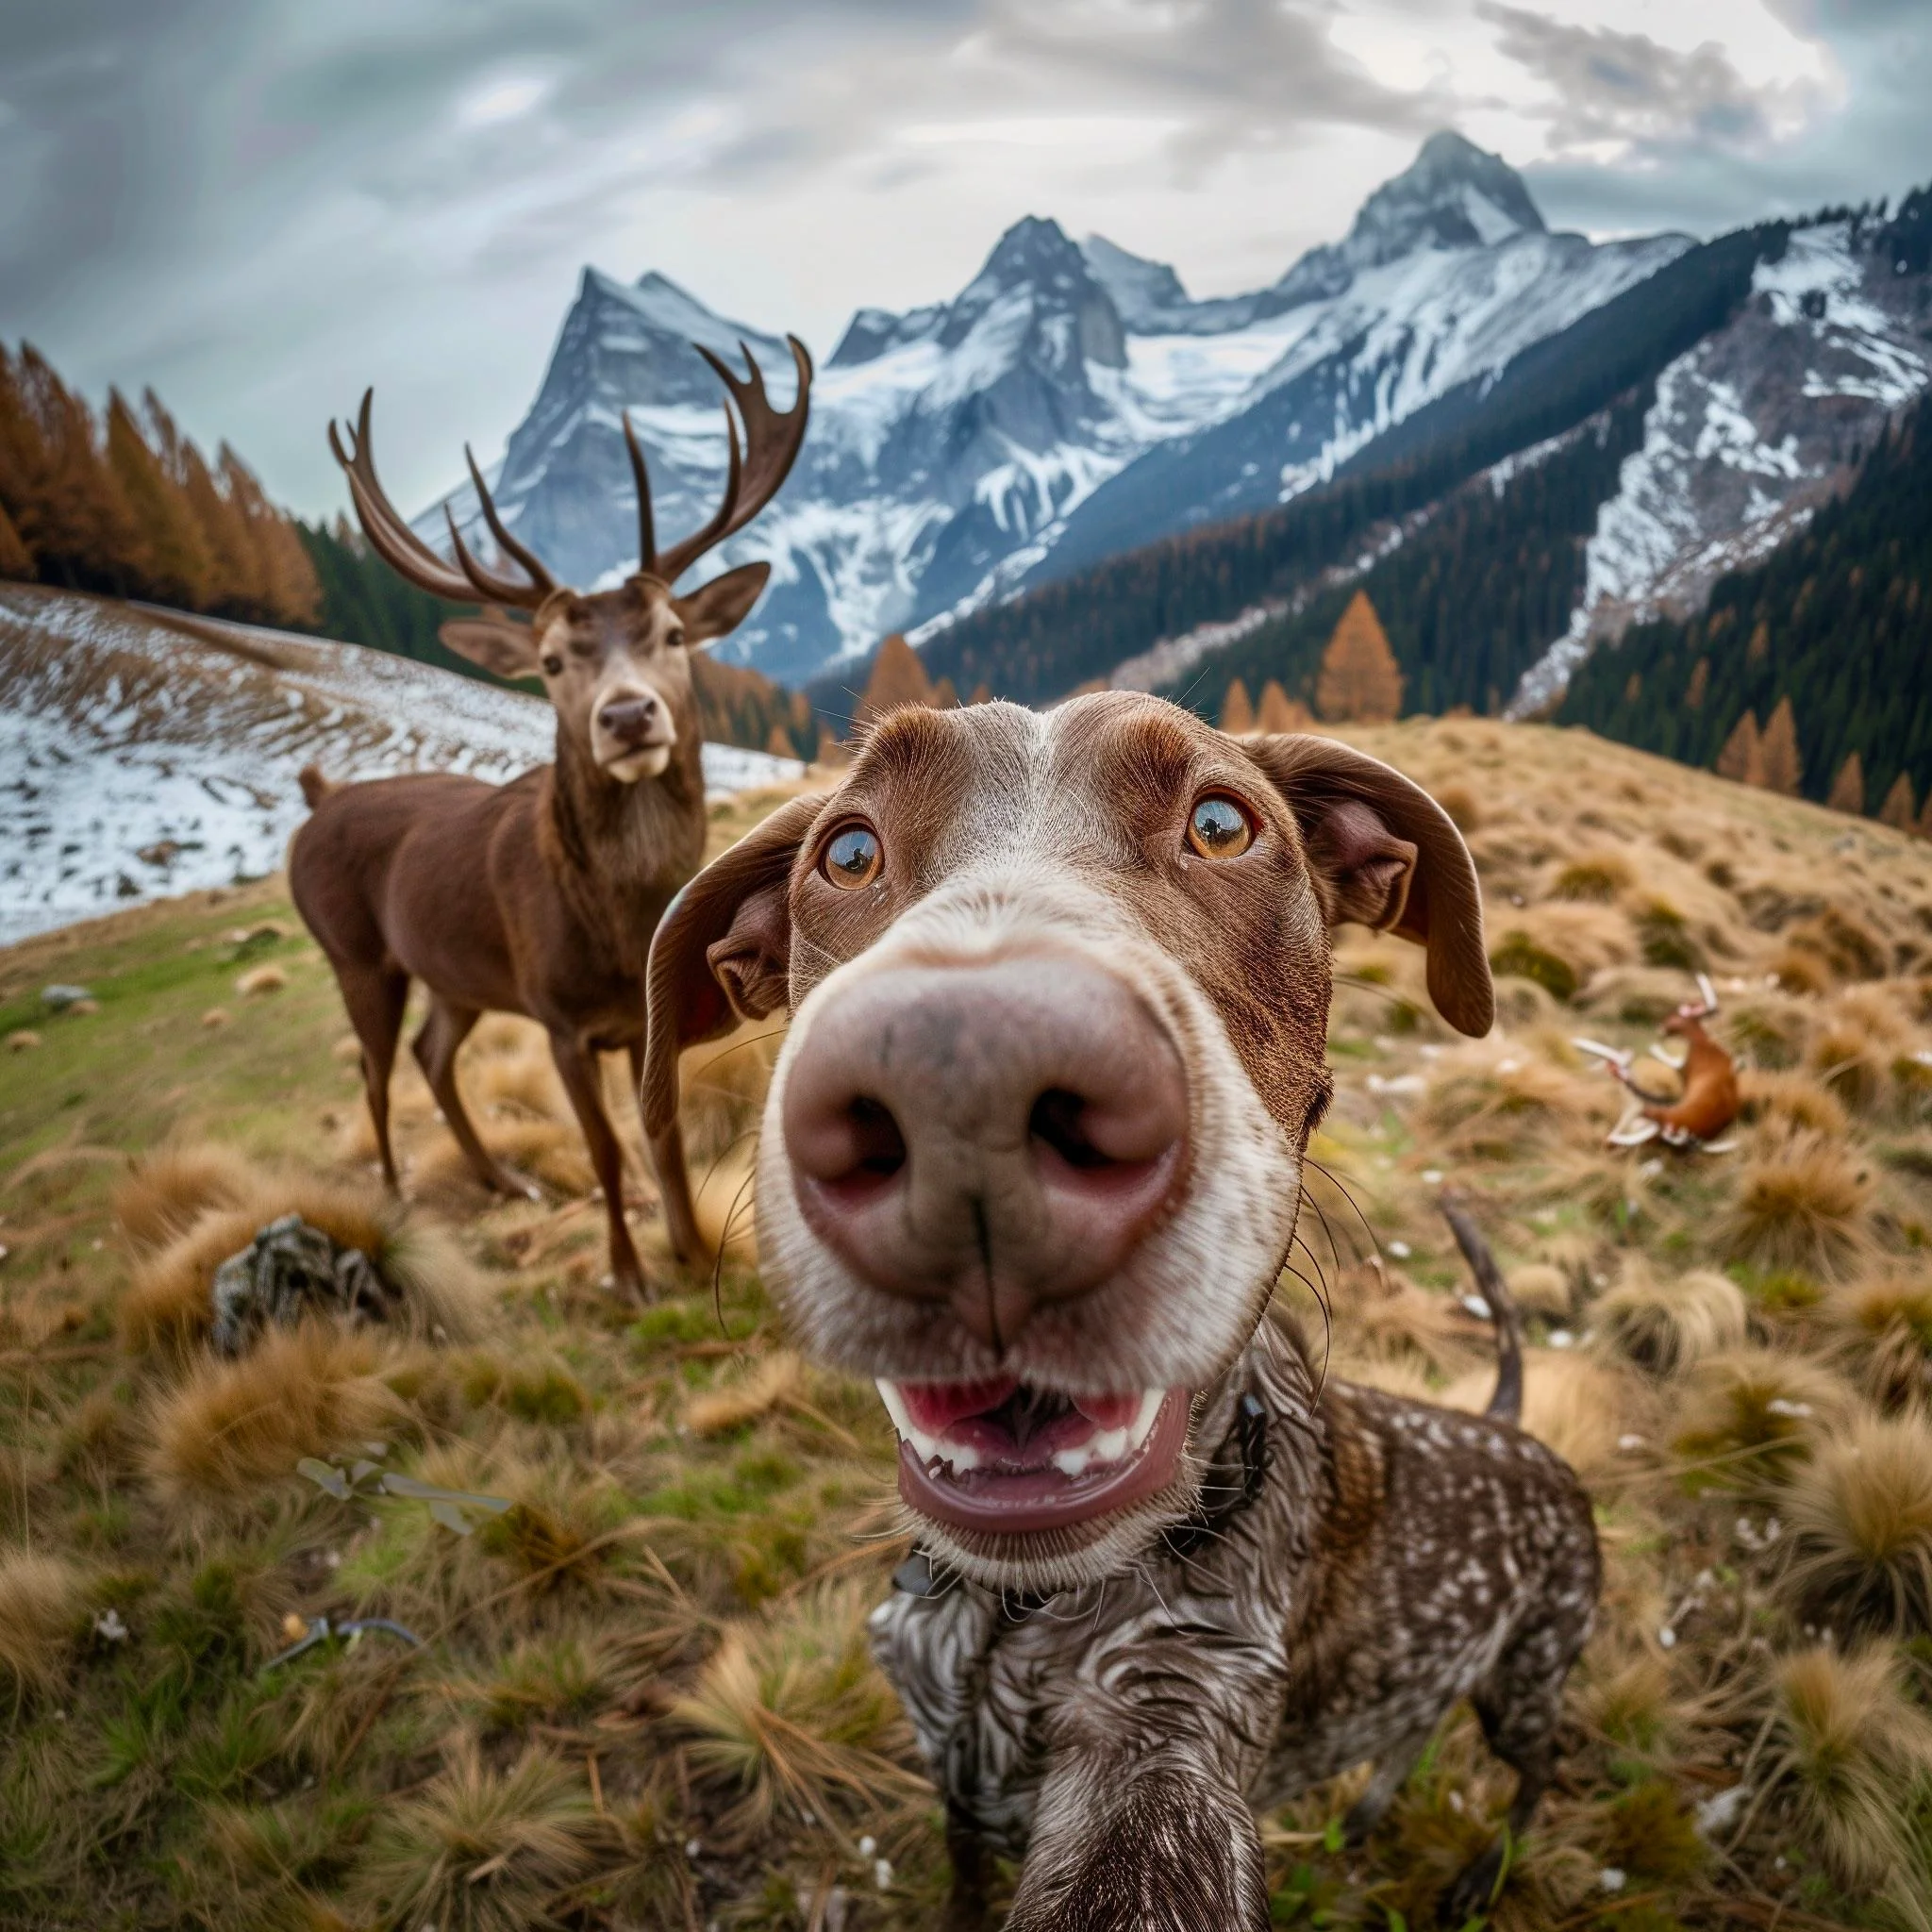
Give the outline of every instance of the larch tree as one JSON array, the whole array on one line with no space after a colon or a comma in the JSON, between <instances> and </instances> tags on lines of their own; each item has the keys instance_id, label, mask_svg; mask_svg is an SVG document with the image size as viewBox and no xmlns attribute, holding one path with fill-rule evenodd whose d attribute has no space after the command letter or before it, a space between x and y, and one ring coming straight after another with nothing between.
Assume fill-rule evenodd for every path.
<instances>
[{"instance_id":1,"label":"larch tree","mask_svg":"<svg viewBox=\"0 0 1932 1932\"><path fill-rule=\"evenodd\" d=\"M1232 734L1244 734L1252 732L1257 727L1253 705L1243 680L1237 675L1227 686L1220 714L1219 726L1223 731Z\"/></svg>"},{"instance_id":2,"label":"larch tree","mask_svg":"<svg viewBox=\"0 0 1932 1932\"><path fill-rule=\"evenodd\" d=\"M1324 721L1369 723L1391 722L1399 715L1404 678L1367 591L1357 590L1323 654L1316 690L1316 707Z\"/></svg>"},{"instance_id":3,"label":"larch tree","mask_svg":"<svg viewBox=\"0 0 1932 1932\"><path fill-rule=\"evenodd\" d=\"M1278 734L1303 733L1310 729L1314 721L1307 706L1298 700L1290 698L1278 679L1270 678L1264 685L1256 715L1256 727L1264 733Z\"/></svg>"},{"instance_id":4,"label":"larch tree","mask_svg":"<svg viewBox=\"0 0 1932 1932\"><path fill-rule=\"evenodd\" d=\"M1762 783L1763 769L1758 729L1755 712L1747 708L1740 717L1718 756L1715 768L1718 774L1737 782L1755 785Z\"/></svg>"},{"instance_id":5,"label":"larch tree","mask_svg":"<svg viewBox=\"0 0 1932 1932\"><path fill-rule=\"evenodd\" d=\"M1914 790L1912 780L1908 773L1901 771L1886 796L1878 815L1883 824L1902 831L1910 832L1916 830ZM1928 809L1932 809L1932 798L1928 798Z\"/></svg>"},{"instance_id":6,"label":"larch tree","mask_svg":"<svg viewBox=\"0 0 1932 1932\"><path fill-rule=\"evenodd\" d=\"M1792 797L1800 792L1803 775L1802 761L1790 695L1780 698L1764 728L1760 741L1761 777L1759 781L1767 790Z\"/></svg>"},{"instance_id":7,"label":"larch tree","mask_svg":"<svg viewBox=\"0 0 1932 1932\"><path fill-rule=\"evenodd\" d=\"M1860 753L1855 748L1844 758L1833 781L1827 802L1830 809L1853 815L1863 815L1865 810L1866 784Z\"/></svg>"},{"instance_id":8,"label":"larch tree","mask_svg":"<svg viewBox=\"0 0 1932 1932\"><path fill-rule=\"evenodd\" d=\"M213 569L211 555L185 493L146 441L132 409L118 391L110 391L107 425L107 459L143 539L147 559L145 589L158 601L192 609L204 608L212 586Z\"/></svg>"},{"instance_id":9,"label":"larch tree","mask_svg":"<svg viewBox=\"0 0 1932 1932\"><path fill-rule=\"evenodd\" d=\"M35 574L34 557L10 518L4 503L0 501L0 579L31 580Z\"/></svg>"},{"instance_id":10,"label":"larch tree","mask_svg":"<svg viewBox=\"0 0 1932 1932\"><path fill-rule=\"evenodd\" d=\"M918 653L900 632L888 635L876 654L858 714L859 724L870 724L892 709L909 705L932 708L936 692Z\"/></svg>"}]
</instances>

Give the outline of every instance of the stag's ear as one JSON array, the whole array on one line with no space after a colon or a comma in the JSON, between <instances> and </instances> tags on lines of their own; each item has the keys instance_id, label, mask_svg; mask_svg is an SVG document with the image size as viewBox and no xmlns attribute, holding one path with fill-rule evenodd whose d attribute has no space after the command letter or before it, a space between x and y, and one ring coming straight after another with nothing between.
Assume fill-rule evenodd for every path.
<instances>
[{"instance_id":1,"label":"stag's ear","mask_svg":"<svg viewBox=\"0 0 1932 1932\"><path fill-rule=\"evenodd\" d=\"M1234 740L1282 793L1300 825L1312 878L1330 925L1352 922L1392 932L1427 949L1426 983L1437 1008L1458 1031L1478 1038L1490 1031L1494 1012L1493 991L1484 940L1481 898L1473 862L1457 827L1427 793L1391 767L1341 742L1318 736L1272 735Z\"/></svg>"},{"instance_id":2,"label":"stag's ear","mask_svg":"<svg viewBox=\"0 0 1932 1932\"><path fill-rule=\"evenodd\" d=\"M743 565L711 580L689 595L676 600L685 625L687 644L695 646L727 635L744 621L765 587L773 568L769 562L760 561Z\"/></svg>"},{"instance_id":3,"label":"stag's ear","mask_svg":"<svg viewBox=\"0 0 1932 1932\"><path fill-rule=\"evenodd\" d=\"M538 675L541 661L531 626L503 617L488 615L477 618L447 621L439 627L438 639L450 650L500 677L511 680Z\"/></svg>"},{"instance_id":4,"label":"stag's ear","mask_svg":"<svg viewBox=\"0 0 1932 1932\"><path fill-rule=\"evenodd\" d=\"M677 1117L679 1054L684 1048L721 1036L741 1020L764 1018L787 1003L789 985L789 880L793 859L826 800L823 794L806 794L789 802L691 880L671 903L654 936L647 970L648 1032L641 1101L647 1132L661 1135Z\"/></svg>"}]
</instances>

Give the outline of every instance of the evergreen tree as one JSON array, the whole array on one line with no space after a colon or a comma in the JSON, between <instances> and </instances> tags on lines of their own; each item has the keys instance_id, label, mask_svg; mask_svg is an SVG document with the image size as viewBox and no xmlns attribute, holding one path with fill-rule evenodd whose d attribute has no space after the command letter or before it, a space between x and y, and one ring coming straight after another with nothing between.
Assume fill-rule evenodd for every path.
<instances>
[{"instance_id":1,"label":"evergreen tree","mask_svg":"<svg viewBox=\"0 0 1932 1932\"><path fill-rule=\"evenodd\" d=\"M1316 691L1316 704L1322 718L1333 722L1391 722L1399 714L1404 679L1368 592L1357 589L1341 616L1323 656Z\"/></svg>"},{"instance_id":2,"label":"evergreen tree","mask_svg":"<svg viewBox=\"0 0 1932 1932\"><path fill-rule=\"evenodd\" d=\"M1715 768L1720 775L1740 783L1761 785L1763 781L1763 767L1758 730L1755 713L1748 710L1741 715L1717 758Z\"/></svg>"},{"instance_id":3,"label":"evergreen tree","mask_svg":"<svg viewBox=\"0 0 1932 1932\"><path fill-rule=\"evenodd\" d=\"M1790 696L1781 696L1761 736L1759 744L1760 774L1757 781L1767 789L1785 795L1798 796L1802 784L1802 762Z\"/></svg>"},{"instance_id":4,"label":"evergreen tree","mask_svg":"<svg viewBox=\"0 0 1932 1932\"><path fill-rule=\"evenodd\" d=\"M1878 816L1883 823L1899 830L1909 832L1915 830L1915 808L1913 787L1909 774L1902 771L1885 798ZM1928 806L1932 806L1932 799L1928 799Z\"/></svg>"},{"instance_id":5,"label":"evergreen tree","mask_svg":"<svg viewBox=\"0 0 1932 1932\"><path fill-rule=\"evenodd\" d=\"M1827 800L1828 808L1850 815L1864 815L1866 791L1861 757L1855 747L1842 762L1833 782Z\"/></svg>"},{"instance_id":6,"label":"evergreen tree","mask_svg":"<svg viewBox=\"0 0 1932 1932\"><path fill-rule=\"evenodd\" d=\"M1231 734L1246 734L1257 729L1255 713L1245 684L1238 675L1227 686L1219 718L1219 729Z\"/></svg>"}]
</instances>

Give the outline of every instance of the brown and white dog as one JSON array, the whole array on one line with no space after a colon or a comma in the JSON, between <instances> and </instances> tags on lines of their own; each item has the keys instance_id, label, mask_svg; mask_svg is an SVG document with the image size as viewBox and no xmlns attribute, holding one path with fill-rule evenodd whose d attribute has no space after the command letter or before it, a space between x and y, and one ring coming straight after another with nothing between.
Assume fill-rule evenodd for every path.
<instances>
[{"instance_id":1,"label":"brown and white dog","mask_svg":"<svg viewBox=\"0 0 1932 1932\"><path fill-rule=\"evenodd\" d=\"M1264 1927L1269 1910L1254 1810L1372 1758L1377 1770L1349 1825L1359 1835L1384 1812L1445 1711L1466 1695L1520 1782L1509 1823L1521 1831L1552 1774L1562 1681L1589 1629L1599 1582L1591 1510L1569 1469L1514 1427L1319 1379L1291 1327L1266 1316L1299 1214L1306 1141L1328 1103L1329 930L1353 920L1424 944L1431 997L1453 1026L1480 1036L1493 1017L1475 876L1457 830L1424 791L1378 761L1321 737L1230 738L1159 699L1103 692L1040 715L1007 704L888 715L833 792L793 800L684 889L652 951L645 1115L656 1129L675 1112L678 1048L784 1010L791 1022L768 1100L757 1193L761 1260L798 1337L825 1362L875 1380L900 1438L899 1485L919 1545L872 1627L947 1804L957 1879L951 1924L980 1923L986 1856L1024 1857L1012 1929ZM1451 1924L1484 1905L1503 1868L1498 1845L1465 1871L1443 1905Z\"/></svg>"}]
</instances>

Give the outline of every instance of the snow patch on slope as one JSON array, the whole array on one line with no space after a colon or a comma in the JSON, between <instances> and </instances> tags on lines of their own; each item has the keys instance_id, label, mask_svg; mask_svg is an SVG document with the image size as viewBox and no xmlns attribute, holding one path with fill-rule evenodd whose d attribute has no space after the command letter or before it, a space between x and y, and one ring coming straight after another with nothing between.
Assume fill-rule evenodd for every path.
<instances>
[{"instance_id":1,"label":"snow patch on slope","mask_svg":"<svg viewBox=\"0 0 1932 1932\"><path fill-rule=\"evenodd\" d=\"M1617 493L1603 505L1586 552L1586 587L1566 631L1524 675L1506 714L1530 716L1554 704L1595 644L1631 623L1699 609L1718 577L1759 560L1807 522L1819 505L1849 479L1855 451L1881 433L1887 417L1924 390L1932 373L1910 316L1880 299L1890 290L1886 267L1857 252L1848 223L1793 231L1783 258L1755 270L1752 298L1734 320L1664 370L1645 419L1643 445L1622 465Z\"/></svg>"},{"instance_id":2,"label":"snow patch on slope","mask_svg":"<svg viewBox=\"0 0 1932 1932\"><path fill-rule=\"evenodd\" d=\"M500 783L549 758L554 740L553 712L541 700L361 647L241 625L207 625L193 637L138 608L81 595L0 586L0 943L151 898L259 876L275 869L306 811L295 774L312 761L335 778L366 778L419 770L448 770ZM705 746L707 786L716 793L796 776L799 765L731 746Z\"/></svg>"}]
</instances>

